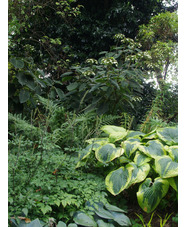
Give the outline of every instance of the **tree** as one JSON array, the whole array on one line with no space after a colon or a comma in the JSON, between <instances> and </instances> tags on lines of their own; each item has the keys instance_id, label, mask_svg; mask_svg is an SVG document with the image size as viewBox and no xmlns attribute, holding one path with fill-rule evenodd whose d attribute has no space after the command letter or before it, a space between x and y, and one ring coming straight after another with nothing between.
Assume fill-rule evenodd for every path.
<instances>
[{"instance_id":1,"label":"tree","mask_svg":"<svg viewBox=\"0 0 186 227\"><path fill-rule=\"evenodd\" d=\"M159 85L160 89L163 89L163 83L167 80L168 72L169 67L174 65L176 68L177 62L177 53L178 31L178 17L176 12L171 13L167 11L166 13L162 13L152 18L151 19L148 25L144 25L140 26L140 30L139 31L137 40L142 44L142 48L144 51L142 57L142 61L146 68L155 73L156 78Z\"/></svg>"}]
</instances>

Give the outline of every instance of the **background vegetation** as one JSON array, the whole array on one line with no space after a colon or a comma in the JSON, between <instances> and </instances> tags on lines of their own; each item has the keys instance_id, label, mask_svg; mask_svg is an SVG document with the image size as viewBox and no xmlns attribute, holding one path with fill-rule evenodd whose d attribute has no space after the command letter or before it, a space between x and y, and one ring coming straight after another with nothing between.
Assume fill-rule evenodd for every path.
<instances>
[{"instance_id":1,"label":"background vegetation","mask_svg":"<svg viewBox=\"0 0 186 227\"><path fill-rule=\"evenodd\" d=\"M105 125L114 125L124 128L127 134L119 140L111 140L112 146L121 147L119 142L127 141L131 132L141 133L139 138L134 136L134 140L138 139L141 146L148 147L153 140L162 142L163 155L169 156L169 162L174 165L174 172L177 164L173 146L177 146L176 135L168 133L165 141L158 133L162 130L176 129L178 120L177 52L178 32L177 1L163 1L103 0L99 1L63 0L37 1L9 0L8 55L8 110L9 176L9 226L35 225L40 226L123 226L164 226L167 220L173 226L177 226L177 205L176 178L167 184L174 185L155 207L155 214L150 210L148 214L143 211L138 204L136 195L139 185L139 181L133 182L132 186L115 196L105 183L105 177L125 162L118 163L118 155L116 160L107 162L97 159L99 151L87 148L87 142L92 138L105 138L108 133L101 130ZM136 147L135 152L142 152L151 159L145 164L150 167L149 177L155 178L162 175L154 167L156 160L152 154L146 152L140 147ZM133 165L134 152L132 157L121 156L123 159L130 158L129 164ZM178 176L173 174L169 178Z\"/></svg>"}]
</instances>

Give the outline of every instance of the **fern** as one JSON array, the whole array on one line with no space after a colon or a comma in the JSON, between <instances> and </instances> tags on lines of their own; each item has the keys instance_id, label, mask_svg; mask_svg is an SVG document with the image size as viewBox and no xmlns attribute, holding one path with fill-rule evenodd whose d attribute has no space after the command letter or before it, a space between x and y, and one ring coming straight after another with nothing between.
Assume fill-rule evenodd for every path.
<instances>
[{"instance_id":1,"label":"fern","mask_svg":"<svg viewBox=\"0 0 186 227\"><path fill-rule=\"evenodd\" d=\"M121 118L120 116L116 115L101 115L100 118L100 124L99 122L100 126L100 127L104 125L111 125L115 123L116 121L117 120Z\"/></svg>"},{"instance_id":2,"label":"fern","mask_svg":"<svg viewBox=\"0 0 186 227\"><path fill-rule=\"evenodd\" d=\"M13 132L22 133L28 137L35 136L39 136L41 132L42 131L38 128L34 126L28 122L27 122L25 118L22 119L21 115L19 115L8 113L9 129L10 132Z\"/></svg>"},{"instance_id":3,"label":"fern","mask_svg":"<svg viewBox=\"0 0 186 227\"><path fill-rule=\"evenodd\" d=\"M66 118L64 120L64 110L61 110L61 119L63 119L63 121L60 126L53 131L53 134L55 138L57 143L62 147L67 146L71 147L74 146L80 147L84 147L85 143L86 140L94 136L98 137L101 132L100 129L103 125L110 124L114 124L116 120L120 119L122 117L118 116L106 115L101 115L99 116L93 111L87 113L83 113L79 114L68 112L65 113ZM53 116L57 116L57 112L60 110L56 110L56 111ZM56 119L56 124L58 124L57 118ZM54 117L53 120L55 122ZM60 114L58 117L59 118Z\"/></svg>"},{"instance_id":4,"label":"fern","mask_svg":"<svg viewBox=\"0 0 186 227\"><path fill-rule=\"evenodd\" d=\"M128 130L130 130L131 129L134 118L134 116L132 116L129 114L124 112L122 115L121 126Z\"/></svg>"},{"instance_id":5,"label":"fern","mask_svg":"<svg viewBox=\"0 0 186 227\"><path fill-rule=\"evenodd\" d=\"M48 99L45 98L38 95L37 96L38 100L38 104L42 104L44 108L48 113L53 114L51 113L55 112L56 108L58 108L58 104L55 104L52 100Z\"/></svg>"}]
</instances>

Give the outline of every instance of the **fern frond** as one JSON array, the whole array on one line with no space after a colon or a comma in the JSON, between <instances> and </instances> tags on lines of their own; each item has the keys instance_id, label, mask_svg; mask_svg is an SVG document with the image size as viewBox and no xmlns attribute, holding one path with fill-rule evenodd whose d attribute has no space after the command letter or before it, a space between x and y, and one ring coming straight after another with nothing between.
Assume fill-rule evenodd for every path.
<instances>
[{"instance_id":1,"label":"fern frond","mask_svg":"<svg viewBox=\"0 0 186 227\"><path fill-rule=\"evenodd\" d=\"M19 115L8 113L9 130L11 132L16 132L14 131L21 133L25 133L23 134L29 137L34 136L39 136L40 134L41 129L40 131L40 129L34 126L28 122L27 123L26 119L21 117L21 115Z\"/></svg>"},{"instance_id":2,"label":"fern frond","mask_svg":"<svg viewBox=\"0 0 186 227\"><path fill-rule=\"evenodd\" d=\"M51 113L55 111L57 107L58 108L59 107L58 104L54 103L52 100L48 99L45 98L38 95L37 94L38 102L43 105L47 112L48 111Z\"/></svg>"}]
</instances>

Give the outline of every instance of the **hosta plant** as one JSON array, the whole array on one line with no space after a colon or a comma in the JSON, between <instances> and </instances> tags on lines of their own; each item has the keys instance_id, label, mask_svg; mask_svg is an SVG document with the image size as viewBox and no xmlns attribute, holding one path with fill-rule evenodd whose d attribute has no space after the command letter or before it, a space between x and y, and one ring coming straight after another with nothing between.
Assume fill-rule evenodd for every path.
<instances>
[{"instance_id":1,"label":"hosta plant","mask_svg":"<svg viewBox=\"0 0 186 227\"><path fill-rule=\"evenodd\" d=\"M161 200L167 193L171 185L177 192L178 188L178 131L176 127L168 127L154 130L150 133L146 134L136 131L127 130L122 127L107 125L100 129L109 136L101 138L95 138L88 140L87 139L88 145L79 155L79 160L77 167L81 166L82 162L85 162L92 153L94 153L96 158L101 165L112 167L113 168L108 174L105 179L105 184L108 191L115 196L135 184L140 183L137 195L137 199L140 206L145 212L150 213L157 207Z\"/></svg>"}]
</instances>

